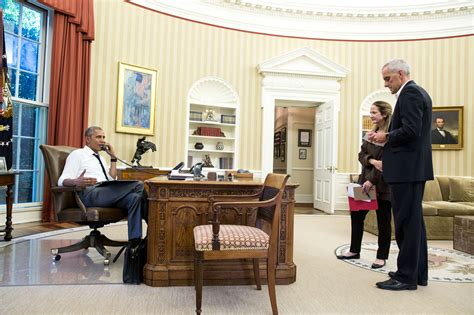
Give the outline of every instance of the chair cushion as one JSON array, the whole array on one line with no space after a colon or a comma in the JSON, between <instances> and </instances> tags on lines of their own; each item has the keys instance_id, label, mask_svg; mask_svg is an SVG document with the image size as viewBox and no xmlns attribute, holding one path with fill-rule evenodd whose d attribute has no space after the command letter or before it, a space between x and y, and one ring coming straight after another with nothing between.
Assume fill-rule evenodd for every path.
<instances>
[{"instance_id":1,"label":"chair cushion","mask_svg":"<svg viewBox=\"0 0 474 315\"><path fill-rule=\"evenodd\" d=\"M241 250L264 249L268 249L269 245L269 235L257 228L243 225L220 225L219 239L220 245L220 250ZM193 228L195 245L196 251L212 251L212 225L200 225Z\"/></svg>"},{"instance_id":2,"label":"chair cushion","mask_svg":"<svg viewBox=\"0 0 474 315\"><path fill-rule=\"evenodd\" d=\"M474 178L449 178L449 201L468 202L474 202Z\"/></svg>"},{"instance_id":3,"label":"chair cushion","mask_svg":"<svg viewBox=\"0 0 474 315\"><path fill-rule=\"evenodd\" d=\"M422 204L423 216L436 216L438 215L438 211L437 207L433 206L426 202L423 202Z\"/></svg>"}]
</instances>

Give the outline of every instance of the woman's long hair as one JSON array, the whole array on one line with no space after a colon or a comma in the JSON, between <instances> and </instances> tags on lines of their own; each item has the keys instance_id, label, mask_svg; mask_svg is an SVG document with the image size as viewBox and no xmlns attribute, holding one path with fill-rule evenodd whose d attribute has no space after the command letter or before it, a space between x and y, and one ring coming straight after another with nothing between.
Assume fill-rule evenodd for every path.
<instances>
[{"instance_id":1,"label":"woman's long hair","mask_svg":"<svg viewBox=\"0 0 474 315\"><path fill-rule=\"evenodd\" d=\"M384 119L384 123L380 126L378 126L374 124L372 128L373 131L387 132L391 121L392 113L392 108L390 104L384 101L377 101L373 103L378 109L382 116L386 116Z\"/></svg>"}]
</instances>

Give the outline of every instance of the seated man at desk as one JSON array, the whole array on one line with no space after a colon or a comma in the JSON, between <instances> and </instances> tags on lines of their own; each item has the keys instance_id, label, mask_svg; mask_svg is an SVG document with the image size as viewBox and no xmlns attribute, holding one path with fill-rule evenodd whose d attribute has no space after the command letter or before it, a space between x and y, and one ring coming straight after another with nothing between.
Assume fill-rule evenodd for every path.
<instances>
[{"instance_id":1,"label":"seated man at desk","mask_svg":"<svg viewBox=\"0 0 474 315\"><path fill-rule=\"evenodd\" d=\"M147 222L147 214L148 210L147 197L143 182L137 181L115 181L117 173L116 164L117 158L110 158L111 165L107 172L107 164L104 158L100 156L99 151L104 150L109 152L111 156L115 156L115 152L113 146L105 141L105 133L100 127L92 126L86 129L85 134L86 145L82 148L73 151L67 158L63 172L58 181L58 186L75 186L84 187L84 190L79 192L79 196L86 207L96 206L97 207L114 207L127 209L128 217L128 238L130 243L136 243L141 239L142 233L142 224L141 219L144 218Z\"/></svg>"}]
</instances>

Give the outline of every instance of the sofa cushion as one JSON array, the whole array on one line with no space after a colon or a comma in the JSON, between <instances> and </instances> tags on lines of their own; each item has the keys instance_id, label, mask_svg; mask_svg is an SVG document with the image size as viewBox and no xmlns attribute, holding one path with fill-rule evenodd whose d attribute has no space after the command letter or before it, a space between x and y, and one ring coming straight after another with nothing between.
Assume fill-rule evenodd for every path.
<instances>
[{"instance_id":1,"label":"sofa cushion","mask_svg":"<svg viewBox=\"0 0 474 315\"><path fill-rule=\"evenodd\" d=\"M458 202L474 202L474 178L460 178L454 177L449 179L449 201Z\"/></svg>"},{"instance_id":2,"label":"sofa cushion","mask_svg":"<svg viewBox=\"0 0 474 315\"><path fill-rule=\"evenodd\" d=\"M460 203L443 201L426 201L428 202L424 202L424 203L437 208L438 210L438 215L440 216L444 216L467 215L474 215L474 208L473 206Z\"/></svg>"},{"instance_id":3,"label":"sofa cushion","mask_svg":"<svg viewBox=\"0 0 474 315\"><path fill-rule=\"evenodd\" d=\"M441 191L437 178L434 178L434 180L428 181L426 182L425 187L423 198L423 201L442 201L443 197Z\"/></svg>"},{"instance_id":4,"label":"sofa cushion","mask_svg":"<svg viewBox=\"0 0 474 315\"><path fill-rule=\"evenodd\" d=\"M423 202L422 207L423 211L423 215L426 216L434 216L438 215L438 211L437 207L429 204L425 202Z\"/></svg>"},{"instance_id":5,"label":"sofa cushion","mask_svg":"<svg viewBox=\"0 0 474 315\"><path fill-rule=\"evenodd\" d=\"M442 195L442 200L448 201L449 199L449 176L436 176L437 181L438 180L440 188Z\"/></svg>"}]
</instances>

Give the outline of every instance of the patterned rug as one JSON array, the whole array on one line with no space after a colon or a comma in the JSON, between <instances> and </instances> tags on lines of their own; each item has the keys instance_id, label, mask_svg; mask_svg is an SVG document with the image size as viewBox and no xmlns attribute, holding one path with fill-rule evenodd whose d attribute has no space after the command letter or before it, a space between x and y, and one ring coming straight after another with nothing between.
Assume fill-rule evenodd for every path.
<instances>
[{"instance_id":1,"label":"patterned rug","mask_svg":"<svg viewBox=\"0 0 474 315\"><path fill-rule=\"evenodd\" d=\"M456 283L463 282L470 283L474 282L474 256L463 252L451 249L444 249L433 247L428 247L429 281L456 282ZM384 268L376 269L371 269L371 265L375 259L378 246L376 242L366 242L362 243L361 258L352 260L341 260L341 261L366 269L382 273L388 273L390 271L396 271L396 261L399 251L395 242L392 242L389 257ZM335 256L349 251L350 245L346 244L335 249Z\"/></svg>"}]
</instances>

